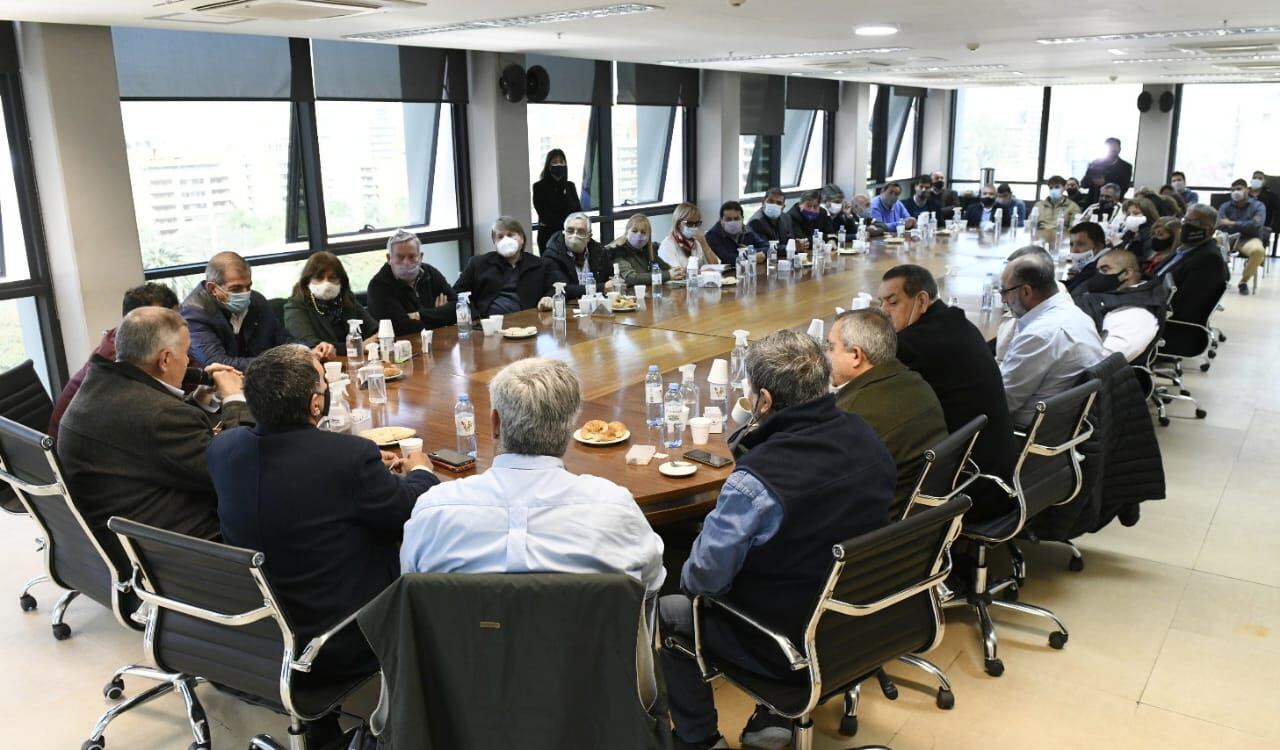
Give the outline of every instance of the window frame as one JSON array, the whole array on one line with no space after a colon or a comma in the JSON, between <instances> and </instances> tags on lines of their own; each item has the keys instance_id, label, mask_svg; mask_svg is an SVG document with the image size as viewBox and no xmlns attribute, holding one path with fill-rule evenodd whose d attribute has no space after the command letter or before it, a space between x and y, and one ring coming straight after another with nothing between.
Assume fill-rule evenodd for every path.
<instances>
[{"instance_id":1,"label":"window frame","mask_svg":"<svg viewBox=\"0 0 1280 750\"><path fill-rule=\"evenodd\" d=\"M778 187L788 195L799 195L810 190L818 189L833 182L834 166L834 126L835 118L832 111L816 109L784 109L784 116L788 112L806 112L810 114L805 126L804 145L794 171L794 183L783 184L783 135L763 136L757 135L753 146L751 164L748 168L745 184L739 179L739 202L752 202L763 197L770 187ZM820 167L820 182L818 186L800 187L808 162L808 151L815 137L821 139L822 163ZM765 190L749 191L752 175L764 175ZM822 125L821 130L815 128L821 112ZM762 165L763 171L757 171L756 164Z\"/></svg>"},{"instance_id":2,"label":"window frame","mask_svg":"<svg viewBox=\"0 0 1280 750\"><path fill-rule=\"evenodd\" d=\"M882 186L888 182L916 178L920 173L925 104L927 97L922 91L906 96L895 93L896 88L914 88L900 87L890 84L879 84L872 101L870 169L869 186ZM897 145L893 153L895 166L902 147L902 142L906 135L906 122L909 118L910 107L915 106L915 119L911 136L914 140L913 158L910 167L912 173L906 177L889 175L889 145L888 132L889 128L890 100L895 96L912 99L897 135ZM954 105L952 109L953 129L952 137L954 141Z\"/></svg>"}]
</instances>

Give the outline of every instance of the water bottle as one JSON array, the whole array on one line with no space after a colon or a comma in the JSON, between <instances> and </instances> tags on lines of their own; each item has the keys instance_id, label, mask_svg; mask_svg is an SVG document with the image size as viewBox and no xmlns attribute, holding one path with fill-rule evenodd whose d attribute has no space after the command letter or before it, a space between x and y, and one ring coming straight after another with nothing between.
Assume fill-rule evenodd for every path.
<instances>
[{"instance_id":1,"label":"water bottle","mask_svg":"<svg viewBox=\"0 0 1280 750\"><path fill-rule=\"evenodd\" d=\"M736 265L735 274L740 281L745 280L749 273L747 266L747 255L748 249L744 247L739 247Z\"/></svg>"},{"instance_id":2,"label":"water bottle","mask_svg":"<svg viewBox=\"0 0 1280 750\"><path fill-rule=\"evenodd\" d=\"M565 293L566 282L554 282L555 291L552 299L553 313L553 321L562 321L567 320L567 303Z\"/></svg>"},{"instance_id":3,"label":"water bottle","mask_svg":"<svg viewBox=\"0 0 1280 750\"><path fill-rule=\"evenodd\" d=\"M769 242L766 260L766 271L776 269L778 257L778 241L774 240Z\"/></svg>"},{"instance_id":4,"label":"water bottle","mask_svg":"<svg viewBox=\"0 0 1280 750\"><path fill-rule=\"evenodd\" d=\"M681 398L686 408L687 417L697 416L702 413L700 390L694 378L695 370L695 365L689 363L679 368L682 374L682 381L680 387Z\"/></svg>"},{"instance_id":5,"label":"water bottle","mask_svg":"<svg viewBox=\"0 0 1280 750\"><path fill-rule=\"evenodd\" d=\"M663 281L661 268L657 263L653 263L650 270L651 274L651 284L652 296L656 299L662 297L662 287Z\"/></svg>"},{"instance_id":6,"label":"water bottle","mask_svg":"<svg viewBox=\"0 0 1280 750\"><path fill-rule=\"evenodd\" d=\"M838 249L844 249L845 247L847 236L847 231L845 226L842 223L837 232L837 237Z\"/></svg>"},{"instance_id":7,"label":"water bottle","mask_svg":"<svg viewBox=\"0 0 1280 750\"><path fill-rule=\"evenodd\" d=\"M993 309L995 293L995 287L994 274L988 273L985 278L982 290L981 305L982 312L988 312Z\"/></svg>"},{"instance_id":8,"label":"water bottle","mask_svg":"<svg viewBox=\"0 0 1280 750\"><path fill-rule=\"evenodd\" d=\"M1017 205L1013 205L1013 212L1011 228L1016 230L1020 225L1021 215L1021 208Z\"/></svg>"},{"instance_id":9,"label":"water bottle","mask_svg":"<svg viewBox=\"0 0 1280 750\"><path fill-rule=\"evenodd\" d=\"M589 271L585 271L582 276L582 283L584 287L584 296L594 297L596 293L596 282L593 273Z\"/></svg>"},{"instance_id":10,"label":"water bottle","mask_svg":"<svg viewBox=\"0 0 1280 750\"><path fill-rule=\"evenodd\" d=\"M457 442L457 451L473 458L477 457L477 444L475 430L475 409L467 394L461 394L458 399L454 409L455 423Z\"/></svg>"},{"instance_id":11,"label":"water bottle","mask_svg":"<svg viewBox=\"0 0 1280 750\"><path fill-rule=\"evenodd\" d=\"M344 378L329 384L330 398L330 406L327 416L327 430L342 433L348 432L350 428L350 410L347 405L347 387L350 381Z\"/></svg>"},{"instance_id":12,"label":"water bottle","mask_svg":"<svg viewBox=\"0 0 1280 750\"><path fill-rule=\"evenodd\" d=\"M869 235L868 229L866 223L860 223L857 230L856 239L859 249L865 249L868 241Z\"/></svg>"},{"instance_id":13,"label":"water bottle","mask_svg":"<svg viewBox=\"0 0 1280 750\"><path fill-rule=\"evenodd\" d=\"M682 436L685 418L685 405L680 393L680 386L675 383L670 383L664 401L664 446L670 449L682 447Z\"/></svg>"},{"instance_id":14,"label":"water bottle","mask_svg":"<svg viewBox=\"0 0 1280 750\"><path fill-rule=\"evenodd\" d=\"M363 351L363 337L361 332L362 320L347 320L349 327L349 332L346 338L346 351L347 363L349 367L357 367L361 362Z\"/></svg>"},{"instance_id":15,"label":"water bottle","mask_svg":"<svg viewBox=\"0 0 1280 750\"><path fill-rule=\"evenodd\" d=\"M613 275L611 279L612 285L612 291L622 294L625 293L626 284L622 277L619 263L613 263Z\"/></svg>"},{"instance_id":16,"label":"water bottle","mask_svg":"<svg viewBox=\"0 0 1280 750\"><path fill-rule=\"evenodd\" d=\"M1062 246L1065 228L1065 215L1059 213L1056 219L1055 226L1055 234L1054 247L1055 249Z\"/></svg>"},{"instance_id":17,"label":"water bottle","mask_svg":"<svg viewBox=\"0 0 1280 750\"><path fill-rule=\"evenodd\" d=\"M460 341L469 339L472 325L471 314L469 304L470 292L459 292L457 297L456 312L457 337Z\"/></svg>"},{"instance_id":18,"label":"water bottle","mask_svg":"<svg viewBox=\"0 0 1280 750\"><path fill-rule=\"evenodd\" d=\"M793 268L796 253L797 251L796 242L794 238L792 238L787 241L785 249L786 255L786 259L792 262Z\"/></svg>"},{"instance_id":19,"label":"water bottle","mask_svg":"<svg viewBox=\"0 0 1280 750\"><path fill-rule=\"evenodd\" d=\"M699 269L700 267L696 255L690 255L686 267L687 286L691 289L696 288L698 283Z\"/></svg>"},{"instance_id":20,"label":"water bottle","mask_svg":"<svg viewBox=\"0 0 1280 750\"><path fill-rule=\"evenodd\" d=\"M645 380L646 423L652 427L662 426L663 418L663 403L662 380L657 365L650 365Z\"/></svg>"},{"instance_id":21,"label":"water bottle","mask_svg":"<svg viewBox=\"0 0 1280 750\"><path fill-rule=\"evenodd\" d=\"M739 329L734 331L735 345L731 353L730 366L730 376L732 388L740 392L745 392L746 366L746 359L748 347L748 331Z\"/></svg>"},{"instance_id":22,"label":"water bottle","mask_svg":"<svg viewBox=\"0 0 1280 750\"><path fill-rule=\"evenodd\" d=\"M1003 213L1003 208L996 208L993 214L993 229L996 240L998 242L1001 236L1002 231Z\"/></svg>"}]
</instances>

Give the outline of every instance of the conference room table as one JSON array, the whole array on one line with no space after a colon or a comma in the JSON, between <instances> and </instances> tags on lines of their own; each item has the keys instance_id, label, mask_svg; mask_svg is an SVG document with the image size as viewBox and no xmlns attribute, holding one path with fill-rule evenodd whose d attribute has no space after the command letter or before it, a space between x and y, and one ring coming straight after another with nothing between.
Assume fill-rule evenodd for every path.
<instances>
[{"instance_id":1,"label":"conference room table","mask_svg":"<svg viewBox=\"0 0 1280 750\"><path fill-rule=\"evenodd\" d=\"M659 473L658 466L692 448L687 427L682 448L665 449L660 428L647 426L643 382L650 364L659 367L664 384L681 381L677 367L694 363L704 409L708 404L706 380L713 359L730 359L736 329L745 329L753 341L781 329L807 330L813 319L821 319L828 331L838 307L850 308L852 299L862 291L874 297L884 271L898 264L913 263L929 268L939 280L939 298L960 305L988 338L994 337L1001 311L980 311L980 300L986 273L998 275L1009 252L1031 241L1025 236L1005 236L998 244L990 235L963 234L892 245L876 240L862 253L833 255L820 275L811 267L786 274L758 264L755 278L719 288L688 289L682 284L666 284L656 300L649 288L635 311L579 317L571 305L568 320L554 321L551 313L529 310L505 316L503 328L537 326L535 338L509 339L475 330L461 341L456 326L434 330L430 352L422 353L419 336L400 337L413 342L414 358L399 364L405 377L388 383L388 403L369 405L366 391L353 385L347 390L350 406L370 410L374 426L400 426L414 429L424 441L424 451L456 447L453 410L459 396L467 393L476 410L477 461L474 470L459 474L436 470L447 481L486 470L497 449L490 425L489 381L507 364L528 357L550 357L568 362L581 380L583 403L579 426L592 419L624 422L631 434L628 440L613 446L586 445L572 440L563 461L569 472L600 476L627 488L654 525L705 514L713 506L719 488L734 466L717 469L700 464L694 475L675 479ZM654 458L648 465L627 465L627 449L636 444L652 445L669 459ZM713 433L705 450L728 458L727 440L734 426L729 421L723 433ZM731 391L730 404L740 395Z\"/></svg>"}]
</instances>

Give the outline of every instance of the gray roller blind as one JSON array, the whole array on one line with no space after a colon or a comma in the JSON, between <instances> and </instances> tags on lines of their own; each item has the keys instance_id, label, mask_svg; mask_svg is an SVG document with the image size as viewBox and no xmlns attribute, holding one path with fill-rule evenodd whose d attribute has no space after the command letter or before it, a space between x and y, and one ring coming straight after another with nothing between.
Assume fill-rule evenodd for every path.
<instances>
[{"instance_id":1,"label":"gray roller blind","mask_svg":"<svg viewBox=\"0 0 1280 750\"><path fill-rule=\"evenodd\" d=\"M778 136L784 133L786 80L783 76L745 73L740 75L740 114L741 118L740 135Z\"/></svg>"},{"instance_id":2,"label":"gray roller blind","mask_svg":"<svg viewBox=\"0 0 1280 750\"><path fill-rule=\"evenodd\" d=\"M616 63L617 103L646 106L676 106L697 107L699 98L699 71L695 69L631 63Z\"/></svg>"},{"instance_id":3,"label":"gray roller blind","mask_svg":"<svg viewBox=\"0 0 1280 750\"><path fill-rule=\"evenodd\" d=\"M797 77L789 77L787 81L786 102L786 109L837 111L839 98L839 81Z\"/></svg>"},{"instance_id":4,"label":"gray roller blind","mask_svg":"<svg viewBox=\"0 0 1280 750\"><path fill-rule=\"evenodd\" d=\"M465 53L461 51L418 47L400 47L370 43L315 40L311 43L316 99L427 102L466 101L466 68Z\"/></svg>"},{"instance_id":5,"label":"gray roller blind","mask_svg":"<svg viewBox=\"0 0 1280 750\"><path fill-rule=\"evenodd\" d=\"M291 91L291 72L289 39L282 37L250 36L214 33L114 27L112 32L120 94L123 99L239 99L259 100L288 99Z\"/></svg>"},{"instance_id":6,"label":"gray roller blind","mask_svg":"<svg viewBox=\"0 0 1280 750\"><path fill-rule=\"evenodd\" d=\"M550 83L549 93L544 103L562 104L607 105L612 104L612 71L607 63L601 64L596 61L544 55L528 54L525 59L526 69L539 65L547 71Z\"/></svg>"}]
</instances>

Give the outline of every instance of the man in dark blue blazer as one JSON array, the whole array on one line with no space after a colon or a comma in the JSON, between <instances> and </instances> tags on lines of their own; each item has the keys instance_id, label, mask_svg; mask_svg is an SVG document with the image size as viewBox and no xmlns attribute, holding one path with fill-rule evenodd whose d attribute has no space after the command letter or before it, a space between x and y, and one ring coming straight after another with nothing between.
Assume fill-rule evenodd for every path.
<instances>
[{"instance_id":1,"label":"man in dark blue blazer","mask_svg":"<svg viewBox=\"0 0 1280 750\"><path fill-rule=\"evenodd\" d=\"M402 530L418 497L438 482L421 452L398 459L365 438L319 430L315 425L327 411L329 396L322 370L312 353L301 345L284 345L258 355L245 373L245 396L258 421L256 427L223 431L208 448L208 466L218 497L218 511L224 542L265 553L265 573L302 645L370 601L399 576L399 547ZM350 626L326 645L308 679L322 681L372 674L379 665L357 629Z\"/></svg>"}]
</instances>

